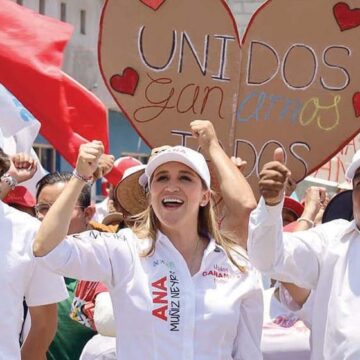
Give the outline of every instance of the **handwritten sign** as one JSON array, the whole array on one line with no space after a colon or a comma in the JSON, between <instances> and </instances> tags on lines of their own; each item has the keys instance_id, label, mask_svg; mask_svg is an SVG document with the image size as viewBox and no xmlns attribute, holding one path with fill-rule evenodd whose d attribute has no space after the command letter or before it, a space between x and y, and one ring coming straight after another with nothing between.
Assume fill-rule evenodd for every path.
<instances>
[{"instance_id":1,"label":"handwritten sign","mask_svg":"<svg viewBox=\"0 0 360 360\"><path fill-rule=\"evenodd\" d=\"M358 134L347 144L330 160L315 171L311 176L316 179L320 179L334 182L340 184L346 182L346 178L345 175L347 167L349 166L356 151L360 150L360 135Z\"/></svg>"},{"instance_id":2,"label":"handwritten sign","mask_svg":"<svg viewBox=\"0 0 360 360\"><path fill-rule=\"evenodd\" d=\"M325 163L360 131L360 42L360 9L357 1L316 0L310 1L286 0L267 1L253 16L242 43L239 38L234 19L224 0L107 0L102 14L99 44L99 61L105 83L117 103L146 143L151 146L182 144L193 147L197 146L189 131L189 123L194 119L207 119L213 122L221 142L228 154L240 156L248 162L245 173L254 188L258 174L263 164L271 159L274 148L280 146L285 150L288 164L295 179L299 181Z\"/></svg>"}]
</instances>

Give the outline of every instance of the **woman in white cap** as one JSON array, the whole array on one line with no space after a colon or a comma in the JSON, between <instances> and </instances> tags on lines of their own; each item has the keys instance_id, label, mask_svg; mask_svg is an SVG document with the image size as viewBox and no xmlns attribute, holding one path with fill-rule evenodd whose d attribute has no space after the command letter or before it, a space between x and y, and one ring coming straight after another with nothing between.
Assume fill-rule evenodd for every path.
<instances>
[{"instance_id":1,"label":"woman in white cap","mask_svg":"<svg viewBox=\"0 0 360 360\"><path fill-rule=\"evenodd\" d=\"M116 325L118 359L148 359L181 360L204 359L212 360L241 359L261 359L260 344L262 320L262 295L259 276L249 263L245 253L230 238L222 236L218 230L210 200L210 175L205 159L201 154L186 147L176 146L159 153L151 159L146 168L149 192L149 207L139 219L133 230L126 229L117 234L100 233L93 231L66 237L66 230L75 201L85 182L90 180L104 149L100 142L94 141L81 146L74 177L49 211L34 242L34 253L46 266L59 273L82 279L103 281L108 285L113 303Z\"/></svg>"}]
</instances>

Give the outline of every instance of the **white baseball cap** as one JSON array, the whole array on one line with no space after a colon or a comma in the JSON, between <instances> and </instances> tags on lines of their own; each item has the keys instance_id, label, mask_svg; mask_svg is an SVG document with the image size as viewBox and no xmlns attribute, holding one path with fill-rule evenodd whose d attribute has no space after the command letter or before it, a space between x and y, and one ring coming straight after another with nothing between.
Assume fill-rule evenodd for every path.
<instances>
[{"instance_id":1,"label":"white baseball cap","mask_svg":"<svg viewBox=\"0 0 360 360\"><path fill-rule=\"evenodd\" d=\"M353 180L356 171L360 166L360 150L358 150L354 155L351 163L347 169L345 175L348 180Z\"/></svg>"},{"instance_id":2,"label":"white baseball cap","mask_svg":"<svg viewBox=\"0 0 360 360\"><path fill-rule=\"evenodd\" d=\"M151 158L145 169L146 180L148 184L155 170L160 166L166 163L171 162L179 162L187 166L197 173L204 182L207 188L210 189L210 173L205 159L202 154L189 148L182 146L174 146L176 147L171 147L157 153L153 156ZM144 184L144 176L140 181L142 186Z\"/></svg>"}]
</instances>

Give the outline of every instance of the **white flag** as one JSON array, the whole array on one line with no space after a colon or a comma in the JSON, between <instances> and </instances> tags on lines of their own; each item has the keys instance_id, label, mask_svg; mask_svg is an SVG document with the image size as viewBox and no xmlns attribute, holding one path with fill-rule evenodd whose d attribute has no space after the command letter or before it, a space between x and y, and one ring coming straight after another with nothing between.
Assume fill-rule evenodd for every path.
<instances>
[{"instance_id":1,"label":"white flag","mask_svg":"<svg viewBox=\"0 0 360 360\"><path fill-rule=\"evenodd\" d=\"M8 91L4 86L0 84L0 145L7 155L13 155L17 153L22 152L29 154L38 161L38 169L33 178L21 184L24 186L35 196L36 188L36 183L47 173L40 164L36 154L32 148L34 142L39 132L41 124L18 100L15 96Z\"/></svg>"}]
</instances>

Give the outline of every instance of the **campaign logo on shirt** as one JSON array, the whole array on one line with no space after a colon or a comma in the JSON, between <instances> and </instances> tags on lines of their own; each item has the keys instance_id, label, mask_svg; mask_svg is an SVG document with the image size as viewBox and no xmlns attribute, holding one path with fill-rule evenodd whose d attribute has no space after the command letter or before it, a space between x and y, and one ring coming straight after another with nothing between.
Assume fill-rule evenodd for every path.
<instances>
[{"instance_id":1,"label":"campaign logo on shirt","mask_svg":"<svg viewBox=\"0 0 360 360\"><path fill-rule=\"evenodd\" d=\"M179 279L174 271L169 271L169 275L161 277L161 278L151 283L152 296L153 302L154 307L152 311L152 315L163 321L168 322L170 326L170 331L180 331L180 320L181 316L180 309L180 294Z\"/></svg>"},{"instance_id":2,"label":"campaign logo on shirt","mask_svg":"<svg viewBox=\"0 0 360 360\"><path fill-rule=\"evenodd\" d=\"M272 322L284 328L289 328L294 326L295 324L299 319L298 317L294 315L292 316L282 315L278 315Z\"/></svg>"}]
</instances>

